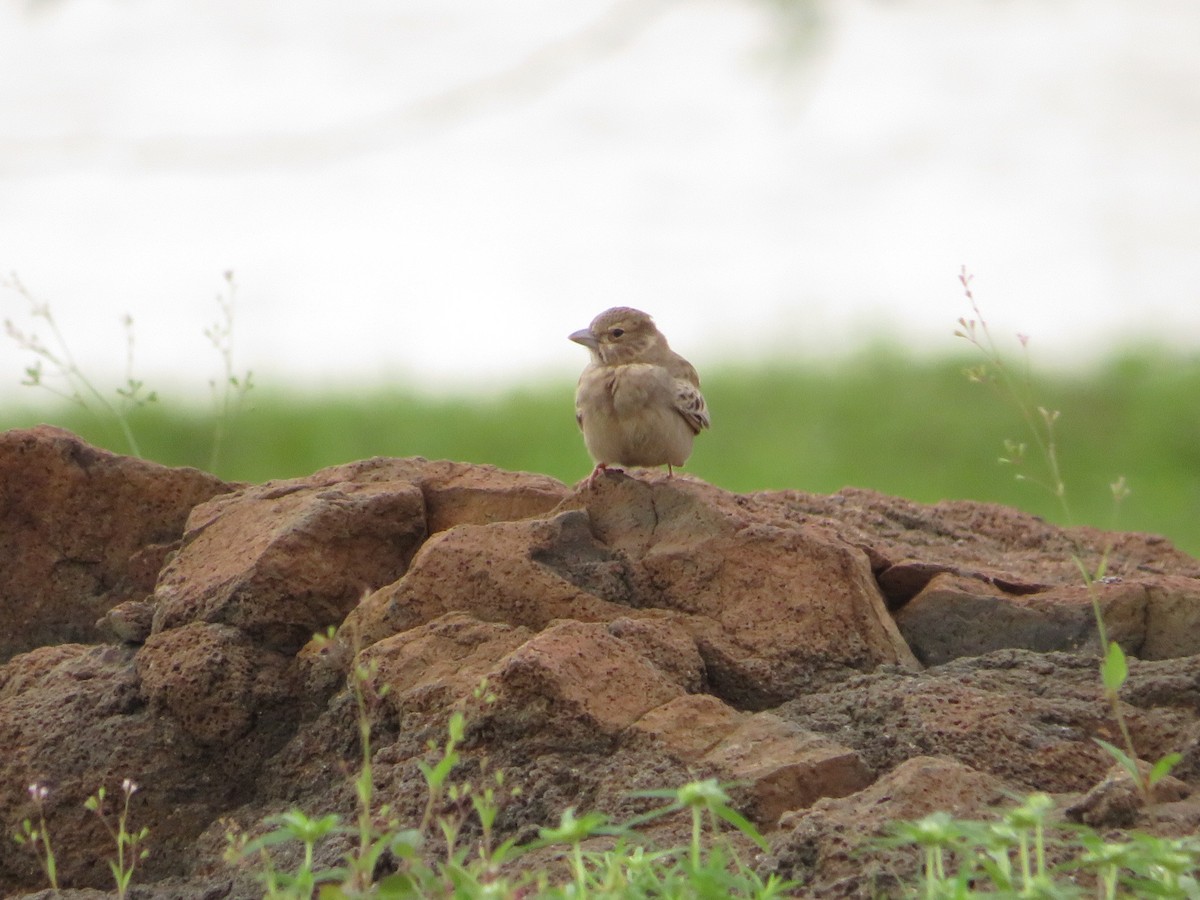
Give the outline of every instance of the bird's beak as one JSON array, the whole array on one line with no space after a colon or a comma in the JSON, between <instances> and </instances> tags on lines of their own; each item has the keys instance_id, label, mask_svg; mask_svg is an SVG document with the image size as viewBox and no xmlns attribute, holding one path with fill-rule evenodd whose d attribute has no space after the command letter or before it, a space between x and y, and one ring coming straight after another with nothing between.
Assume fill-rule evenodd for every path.
<instances>
[{"instance_id":1,"label":"bird's beak","mask_svg":"<svg viewBox=\"0 0 1200 900\"><path fill-rule=\"evenodd\" d=\"M583 345L591 350L598 350L598 342L592 333L589 329L581 329L569 335L569 340Z\"/></svg>"}]
</instances>

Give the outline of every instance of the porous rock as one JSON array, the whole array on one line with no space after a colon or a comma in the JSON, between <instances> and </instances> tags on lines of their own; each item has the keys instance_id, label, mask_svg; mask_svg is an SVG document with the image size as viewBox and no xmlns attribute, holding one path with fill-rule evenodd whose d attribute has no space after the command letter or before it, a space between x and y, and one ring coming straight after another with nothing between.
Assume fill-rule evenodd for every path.
<instances>
[{"instance_id":1,"label":"porous rock","mask_svg":"<svg viewBox=\"0 0 1200 900\"><path fill-rule=\"evenodd\" d=\"M552 625L505 657L497 668L493 683L498 696L494 708L487 712L487 724L502 736L519 734L532 738L541 749L593 747L599 752L612 747L619 736L649 710L683 694L682 689L627 642L610 634L604 624L567 621Z\"/></svg>"},{"instance_id":2,"label":"porous rock","mask_svg":"<svg viewBox=\"0 0 1200 900\"><path fill-rule=\"evenodd\" d=\"M361 652L360 660L368 666L376 666L378 684L387 688L383 701L400 722L415 713L428 713L449 708L480 686L502 659L532 639L536 633L521 626L481 621L464 613L449 613L433 621L377 642Z\"/></svg>"},{"instance_id":3,"label":"porous rock","mask_svg":"<svg viewBox=\"0 0 1200 900\"><path fill-rule=\"evenodd\" d=\"M0 819L10 835L22 819L37 816L27 787L36 784L47 789L44 810L50 834L54 837L59 876L64 886L112 886L107 861L113 853L113 839L98 818L84 808L84 801L102 787L107 791L110 819L126 778L138 786L131 802L131 825L151 827L153 852L139 867L139 879L151 882L190 871L196 840L207 825L250 793L259 763L279 745L264 729L226 747L200 747L171 716L160 715L146 705L140 693L133 648L102 645L57 644L17 656L0 670L0 739L6 751L0 755ZM0 881L7 896L45 884L38 861L33 853L9 840L0 855Z\"/></svg>"},{"instance_id":4,"label":"porous rock","mask_svg":"<svg viewBox=\"0 0 1200 900\"><path fill-rule=\"evenodd\" d=\"M1001 650L976 658L960 660L919 673L883 671L850 679L835 689L797 698L777 709L781 716L858 751L874 774L883 774L916 754L946 756L1003 779L1019 791L1086 792L1111 762L1094 738L1120 743L1093 659L1072 654ZM1196 715L1200 656L1179 660L1133 663L1123 699L1125 715L1137 749L1146 759L1156 759L1183 746Z\"/></svg>"},{"instance_id":5,"label":"porous rock","mask_svg":"<svg viewBox=\"0 0 1200 900\"><path fill-rule=\"evenodd\" d=\"M572 512L546 517L488 525L463 524L435 535L422 546L404 577L368 595L348 617L344 628L365 646L391 635L422 625L449 612L462 611L484 621L497 621L541 630L554 620L566 617L582 621L605 621L628 614L628 588L623 572L627 564L593 539L585 516ZM590 572L603 586L589 590L565 578L542 558L567 548L585 558Z\"/></svg>"},{"instance_id":6,"label":"porous rock","mask_svg":"<svg viewBox=\"0 0 1200 900\"><path fill-rule=\"evenodd\" d=\"M367 597L348 620L368 642L424 623L457 608L478 617L540 628L559 618L589 621L672 616L690 632L706 669L706 688L739 707L763 709L798 692L886 663L917 665L888 613L865 554L824 531L757 521L713 487L684 479L640 481L620 474L601 480L597 490L576 493L555 515L491 526L458 526L425 543L405 577Z\"/></svg>"},{"instance_id":7,"label":"porous rock","mask_svg":"<svg viewBox=\"0 0 1200 900\"><path fill-rule=\"evenodd\" d=\"M803 523L765 520L738 504L733 496L698 482L681 479L638 480L624 477L602 480L599 490L575 495L586 510L597 538L630 562L631 604L683 613L687 617L707 668L710 690L742 709L764 709L796 694L884 664L918 665L887 612L867 555L834 535Z\"/></svg>"},{"instance_id":8,"label":"porous rock","mask_svg":"<svg viewBox=\"0 0 1200 900\"><path fill-rule=\"evenodd\" d=\"M160 575L155 592L155 633L195 621L229 624L245 630L269 646L294 653L314 633L341 623L365 593L398 579L429 534L457 523L502 521L544 510L561 498L563 486L543 477L420 459L376 459L325 469L311 476L253 486L197 507L189 518L182 549Z\"/></svg>"},{"instance_id":9,"label":"porous rock","mask_svg":"<svg viewBox=\"0 0 1200 900\"><path fill-rule=\"evenodd\" d=\"M747 812L762 828L773 828L783 813L808 807L821 797L841 797L862 789L872 781L871 774L858 754L823 735L805 730L770 712L745 713L737 711L708 694L683 695L648 711L633 724L635 728L655 737L669 754L698 770L715 772L721 781L739 785L749 804Z\"/></svg>"},{"instance_id":10,"label":"porous rock","mask_svg":"<svg viewBox=\"0 0 1200 900\"><path fill-rule=\"evenodd\" d=\"M917 820L940 810L958 818L992 818L1009 799L1006 783L953 759L914 755L868 787L847 797L818 800L811 808L784 816L768 857L759 863L758 869L800 882L806 896L868 898L901 895L904 886L913 884L920 871L922 850L915 846L890 849L879 846L894 822Z\"/></svg>"},{"instance_id":11,"label":"porous rock","mask_svg":"<svg viewBox=\"0 0 1200 900\"><path fill-rule=\"evenodd\" d=\"M1192 791L1186 783L1170 775L1157 779L1150 785L1150 766L1145 764L1138 766L1147 797L1122 765L1115 764L1108 769L1102 781L1065 809L1065 814L1068 819L1102 830L1134 827L1142 810L1149 802L1156 805L1175 803L1189 797Z\"/></svg>"},{"instance_id":12,"label":"porous rock","mask_svg":"<svg viewBox=\"0 0 1200 900\"><path fill-rule=\"evenodd\" d=\"M226 624L244 630L269 647L294 653L316 632L341 622L365 592L399 576L426 534L424 502L420 489L410 482L344 482L326 486L292 482L247 489L201 505L190 516L182 548L164 570L155 589L154 634L198 622Z\"/></svg>"},{"instance_id":13,"label":"porous rock","mask_svg":"<svg viewBox=\"0 0 1200 900\"><path fill-rule=\"evenodd\" d=\"M112 795L126 776L138 782L132 821L150 828L153 853L137 877L149 897L260 897L261 886L221 861L228 822L259 835L264 817L293 808L353 817L362 714L369 723L375 797L408 825L420 820L428 796L417 761L435 762L452 711L467 717L457 776L477 781L500 768L521 793L506 799L496 838L531 837L569 806L627 819L660 802L630 793L712 776L727 783L735 805L766 832L774 847L758 868L801 879L813 896L879 897L916 872L912 853L852 855L891 821L939 810L984 819L1024 790L1050 791L1060 808L1098 790L1110 761L1093 739L1120 740L1098 679L1088 596L1071 556L1093 561L1108 551L1107 577L1098 595L1131 659L1120 701L1139 756L1184 753L1176 775L1193 790L1200 767L1200 661L1194 641L1200 565L1159 538L1058 528L1011 509L963 502L926 506L851 488L828 497L785 491L735 495L684 476L609 473L575 491L542 476L443 461L371 459L327 469L305 478L239 488L203 478L170 530L150 534L136 514L82 532L66 498L86 471L146 472L53 431L34 435L30 466L57 456L66 484L50 488L41 519L28 498L0 507L0 536L23 531L73 547L104 539L123 550L102 563L138 590L107 590L86 621L102 614L116 645L64 644L62 629L29 627L46 645L12 658L0 677L0 812L10 828L32 812L27 784L49 785L48 823L74 840L57 848L64 884L105 887L105 832L81 804L102 783ZM1196 823L1194 795L1119 811L1139 827L1184 830ZM12 847L0 856L0 889L17 894L40 885L36 859ZM55 567L34 553L30 570L2 576L31 585ZM653 825L662 840L687 842L685 817ZM348 846L341 838L319 848L320 861L333 866ZM167 469L149 480L190 485L197 475Z\"/></svg>"},{"instance_id":14,"label":"porous rock","mask_svg":"<svg viewBox=\"0 0 1200 900\"><path fill-rule=\"evenodd\" d=\"M135 669L140 680L140 693L154 712L172 717L191 738L201 745L228 745L250 732L260 707L285 699L290 693L286 677L288 659L283 654L258 646L242 631L231 626L192 623L151 636L135 656Z\"/></svg>"},{"instance_id":15,"label":"porous rock","mask_svg":"<svg viewBox=\"0 0 1200 900\"><path fill-rule=\"evenodd\" d=\"M195 469L172 468L104 451L59 428L43 425L0 433L0 596L0 661L44 644L101 640L96 623L113 607L127 600L141 600L151 592L163 561L178 544L189 512L197 504L234 487Z\"/></svg>"},{"instance_id":16,"label":"porous rock","mask_svg":"<svg viewBox=\"0 0 1200 900\"><path fill-rule=\"evenodd\" d=\"M1092 653L1100 653L1093 599L1102 609L1109 639L1117 641L1130 653L1144 645L1149 591L1144 584L1121 582L1063 586L1026 593L1009 593L989 582L950 573L938 573L914 597L896 612L896 622L919 660L928 665L938 665L962 657L979 656L997 649L1015 648L1042 652L1087 650Z\"/></svg>"}]
</instances>

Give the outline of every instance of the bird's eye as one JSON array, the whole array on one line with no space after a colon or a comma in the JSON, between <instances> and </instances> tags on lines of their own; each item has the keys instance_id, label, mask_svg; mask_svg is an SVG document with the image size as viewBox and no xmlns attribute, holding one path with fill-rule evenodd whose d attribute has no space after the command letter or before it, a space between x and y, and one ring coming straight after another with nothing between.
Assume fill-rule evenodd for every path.
<instances>
[{"instance_id":1,"label":"bird's eye","mask_svg":"<svg viewBox=\"0 0 1200 900\"><path fill-rule=\"evenodd\" d=\"M620 338L625 333L623 329L618 327L611 329L610 334L613 338Z\"/></svg>"}]
</instances>

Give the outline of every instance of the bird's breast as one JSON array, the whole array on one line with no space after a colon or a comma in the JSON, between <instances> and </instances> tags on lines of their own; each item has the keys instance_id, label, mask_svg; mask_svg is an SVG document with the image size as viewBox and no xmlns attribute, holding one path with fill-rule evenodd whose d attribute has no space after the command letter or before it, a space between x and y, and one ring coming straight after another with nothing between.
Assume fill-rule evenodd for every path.
<instances>
[{"instance_id":1,"label":"bird's breast","mask_svg":"<svg viewBox=\"0 0 1200 900\"><path fill-rule=\"evenodd\" d=\"M672 380L667 370L660 366L645 364L631 364L615 368L605 386L617 415L623 417L637 414L648 407L669 406L673 405Z\"/></svg>"}]
</instances>

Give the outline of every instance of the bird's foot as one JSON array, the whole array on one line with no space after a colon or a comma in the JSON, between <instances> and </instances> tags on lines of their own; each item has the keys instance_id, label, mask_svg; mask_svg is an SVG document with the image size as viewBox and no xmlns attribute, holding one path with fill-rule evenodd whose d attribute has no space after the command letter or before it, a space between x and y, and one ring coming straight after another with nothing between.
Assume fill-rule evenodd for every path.
<instances>
[{"instance_id":1,"label":"bird's foot","mask_svg":"<svg viewBox=\"0 0 1200 900\"><path fill-rule=\"evenodd\" d=\"M588 477L585 482L587 489L594 490L597 484L597 480L604 471L613 471L620 472L624 470L617 468L610 468L606 463L597 463L591 474Z\"/></svg>"}]
</instances>

